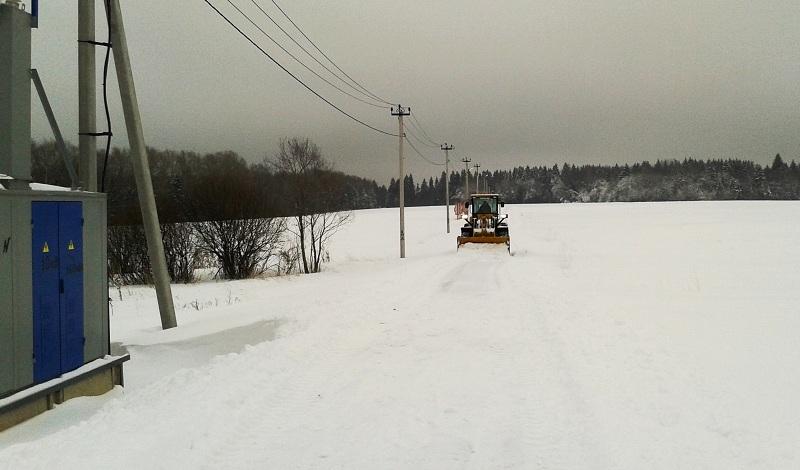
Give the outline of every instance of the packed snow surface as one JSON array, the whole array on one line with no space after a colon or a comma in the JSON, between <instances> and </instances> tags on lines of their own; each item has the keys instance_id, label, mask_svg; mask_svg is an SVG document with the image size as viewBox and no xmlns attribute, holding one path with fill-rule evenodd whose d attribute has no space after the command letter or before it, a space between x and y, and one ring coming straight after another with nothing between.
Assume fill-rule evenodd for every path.
<instances>
[{"instance_id":1,"label":"packed snow surface","mask_svg":"<svg viewBox=\"0 0 800 470\"><path fill-rule=\"evenodd\" d=\"M148 288L113 289L112 339L129 350L133 359L125 365L126 385L105 396L74 400L0 435L0 468L118 468L431 469L544 468L555 469L800 468L800 202L719 202L509 206L512 254L493 246L468 246L456 253L457 223L446 235L444 207L407 209L407 259L399 260L397 209L356 211L354 222L336 236L323 274L232 282L209 282L173 288L180 328L161 332L153 291Z\"/></svg>"}]
</instances>

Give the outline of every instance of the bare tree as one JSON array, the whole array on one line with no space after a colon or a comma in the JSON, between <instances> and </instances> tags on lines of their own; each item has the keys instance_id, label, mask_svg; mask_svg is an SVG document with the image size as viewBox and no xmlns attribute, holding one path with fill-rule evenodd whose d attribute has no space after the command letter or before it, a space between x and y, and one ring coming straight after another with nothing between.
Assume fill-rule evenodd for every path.
<instances>
[{"instance_id":1,"label":"bare tree","mask_svg":"<svg viewBox=\"0 0 800 470\"><path fill-rule=\"evenodd\" d=\"M270 196L267 188L263 187L243 159L231 153L214 155L205 161L203 167L199 169L192 198L187 198L186 205L192 219L197 221L194 227L201 248L215 258L224 277L230 279L248 278L263 273L269 268L269 264L280 248L285 228L284 219L268 217Z\"/></svg>"},{"instance_id":2,"label":"bare tree","mask_svg":"<svg viewBox=\"0 0 800 470\"><path fill-rule=\"evenodd\" d=\"M117 285L134 284L152 284L152 277L143 227L139 225L129 225L127 226L113 226L108 228L108 269L111 282Z\"/></svg>"},{"instance_id":3,"label":"bare tree","mask_svg":"<svg viewBox=\"0 0 800 470\"><path fill-rule=\"evenodd\" d=\"M172 224L161 224L161 230L167 267L170 276L173 282L188 283L194 282L195 278L194 272L196 267L199 255L198 250L198 242L194 226L196 224L188 223L174 223Z\"/></svg>"},{"instance_id":4,"label":"bare tree","mask_svg":"<svg viewBox=\"0 0 800 470\"><path fill-rule=\"evenodd\" d=\"M247 278L264 273L269 267L269 262L277 253L281 242L284 229L284 221L279 218L259 218L253 219L219 220L200 222L196 224L196 228L202 248L216 258L223 276L228 279L240 279Z\"/></svg>"},{"instance_id":5,"label":"bare tree","mask_svg":"<svg viewBox=\"0 0 800 470\"><path fill-rule=\"evenodd\" d=\"M320 272L322 261L329 261L329 256L326 249L328 242L332 236L352 219L352 212L324 212L307 216L308 237L309 245L309 257L308 264L311 272Z\"/></svg>"},{"instance_id":6,"label":"bare tree","mask_svg":"<svg viewBox=\"0 0 800 470\"><path fill-rule=\"evenodd\" d=\"M331 166L322 156L318 147L307 138L301 138L281 139L278 152L271 161L265 162L276 170L279 177L286 186L286 193L290 201L290 214L294 222L288 228L297 238L300 253L299 260L305 273L319 272L322 264L327 258L326 246L333 235L351 219L351 213L340 211L343 189L339 178L334 177Z\"/></svg>"}]
</instances>

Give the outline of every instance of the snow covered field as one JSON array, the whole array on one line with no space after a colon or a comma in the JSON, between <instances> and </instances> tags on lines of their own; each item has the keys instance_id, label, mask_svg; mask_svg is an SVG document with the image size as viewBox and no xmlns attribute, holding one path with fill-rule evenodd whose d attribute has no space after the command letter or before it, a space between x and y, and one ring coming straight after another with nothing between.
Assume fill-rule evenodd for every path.
<instances>
[{"instance_id":1,"label":"snow covered field","mask_svg":"<svg viewBox=\"0 0 800 470\"><path fill-rule=\"evenodd\" d=\"M76 399L0 435L0 469L51 468L274 468L367 469L532 468L665 469L800 468L800 202L680 203L509 206L513 256L492 247L471 247L455 252L456 222L450 235L444 234L444 207L407 209L407 260L397 260L397 210L358 211L352 224L335 238L331 262L322 274L232 282L210 282L174 288L179 328L162 333L152 289L126 288L113 292L112 341L124 344L133 357L126 365L126 386L102 397Z\"/></svg>"}]
</instances>

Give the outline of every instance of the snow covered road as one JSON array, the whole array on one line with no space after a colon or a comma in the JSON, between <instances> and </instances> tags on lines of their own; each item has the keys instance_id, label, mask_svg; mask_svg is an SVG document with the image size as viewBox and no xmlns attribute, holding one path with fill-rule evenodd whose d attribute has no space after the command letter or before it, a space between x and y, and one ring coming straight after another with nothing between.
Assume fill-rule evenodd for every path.
<instances>
[{"instance_id":1,"label":"snow covered road","mask_svg":"<svg viewBox=\"0 0 800 470\"><path fill-rule=\"evenodd\" d=\"M450 236L444 233L444 208L417 208L407 211L408 260L397 260L396 210L360 211L332 248L333 263L320 275L176 286L180 329L159 332L154 296L149 289L133 288L114 293L113 339L126 344L134 359L126 366L127 386L104 397L79 399L0 435L0 468L344 468L348 469L543 468L798 468L800 464L800 384L799 315L800 204L793 202L734 202L509 206L513 256L492 247L471 247L455 253L456 223Z\"/></svg>"}]
</instances>

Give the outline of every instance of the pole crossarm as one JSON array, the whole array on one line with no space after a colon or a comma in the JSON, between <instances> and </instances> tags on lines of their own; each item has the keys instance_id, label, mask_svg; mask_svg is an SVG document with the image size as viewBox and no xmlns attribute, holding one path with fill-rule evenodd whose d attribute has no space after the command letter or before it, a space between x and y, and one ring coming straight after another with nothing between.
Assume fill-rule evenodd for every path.
<instances>
[{"instance_id":1,"label":"pole crossarm","mask_svg":"<svg viewBox=\"0 0 800 470\"><path fill-rule=\"evenodd\" d=\"M407 116L411 114L411 108L409 107L404 107L398 104L397 107L393 106L390 108L390 112L392 116Z\"/></svg>"}]
</instances>

